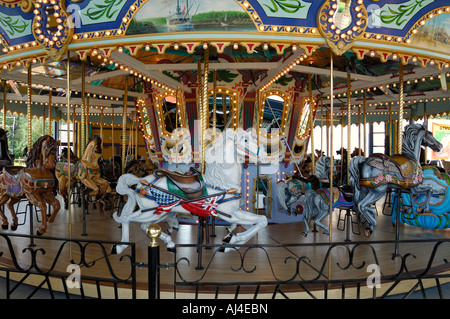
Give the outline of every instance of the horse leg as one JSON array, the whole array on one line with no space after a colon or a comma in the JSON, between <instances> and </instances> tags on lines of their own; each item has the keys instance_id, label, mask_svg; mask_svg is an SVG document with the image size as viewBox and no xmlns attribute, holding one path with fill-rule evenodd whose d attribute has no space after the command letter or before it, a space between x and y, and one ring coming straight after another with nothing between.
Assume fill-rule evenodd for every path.
<instances>
[{"instance_id":1,"label":"horse leg","mask_svg":"<svg viewBox=\"0 0 450 319\"><path fill-rule=\"evenodd\" d=\"M166 222L168 223L169 227L167 231L167 232L169 235L171 234L173 230L178 230L179 228L179 223L177 217L173 216L168 216L170 217L166 217Z\"/></svg>"},{"instance_id":2,"label":"horse leg","mask_svg":"<svg viewBox=\"0 0 450 319\"><path fill-rule=\"evenodd\" d=\"M321 200L319 210L319 215L315 218L314 223L316 225L320 227L324 230L324 233L322 234L329 235L329 229L326 225L321 223L320 221L329 215L330 208L329 205L326 204L322 197L320 197Z\"/></svg>"},{"instance_id":3,"label":"horse leg","mask_svg":"<svg viewBox=\"0 0 450 319\"><path fill-rule=\"evenodd\" d=\"M420 184L415 187L411 188L411 191L412 195L426 194L426 198L424 204L423 212L428 212L429 210L429 204L433 193L433 189L431 185L421 184ZM414 203L413 198L412 196L411 201L411 205L412 207Z\"/></svg>"},{"instance_id":4,"label":"horse leg","mask_svg":"<svg viewBox=\"0 0 450 319\"><path fill-rule=\"evenodd\" d=\"M222 212L217 212L219 217L230 223L238 223L242 225L249 225L250 227L245 231L236 235L228 234L223 240L224 243L228 243L243 244L251 238L256 235L257 232L266 227L268 223L266 216L262 215L258 215L242 210L238 209L231 212L229 211L221 213Z\"/></svg>"},{"instance_id":5,"label":"horse leg","mask_svg":"<svg viewBox=\"0 0 450 319\"><path fill-rule=\"evenodd\" d=\"M53 223L54 220L56 216L60 209L60 204L59 200L55 197L51 191L44 193L43 196L44 201L53 207L52 214L48 220L49 223Z\"/></svg>"},{"instance_id":6,"label":"horse leg","mask_svg":"<svg viewBox=\"0 0 450 319\"><path fill-rule=\"evenodd\" d=\"M94 196L98 195L99 191L99 189L97 185L90 179L92 178L88 178L88 176L85 177L87 178L81 179L80 179L83 184L88 188L92 190L92 192L88 195L90 196Z\"/></svg>"},{"instance_id":7,"label":"horse leg","mask_svg":"<svg viewBox=\"0 0 450 319\"><path fill-rule=\"evenodd\" d=\"M47 206L46 204L39 193L36 192L32 194L28 194L27 197L30 203L36 206L38 206L41 212L41 226L37 231L37 235L40 236L44 234L45 234L47 227Z\"/></svg>"},{"instance_id":8,"label":"horse leg","mask_svg":"<svg viewBox=\"0 0 450 319\"><path fill-rule=\"evenodd\" d=\"M1 228L5 230L7 230L9 226L8 220L5 214L3 209L3 205L8 201L10 197L8 196L3 196L0 200L0 213L2 220L2 224Z\"/></svg>"},{"instance_id":9,"label":"horse leg","mask_svg":"<svg viewBox=\"0 0 450 319\"><path fill-rule=\"evenodd\" d=\"M20 201L20 198L17 198L11 197L9 201L7 202L7 206L11 214L13 220L13 224L11 226L11 230L15 231L16 229L17 231L18 223L18 222L16 214L14 209L14 205Z\"/></svg>"},{"instance_id":10,"label":"horse leg","mask_svg":"<svg viewBox=\"0 0 450 319\"><path fill-rule=\"evenodd\" d=\"M67 176L63 175L61 175L58 179L59 194L63 197L64 201L64 207L67 211L68 207L68 180Z\"/></svg>"},{"instance_id":11,"label":"horse leg","mask_svg":"<svg viewBox=\"0 0 450 319\"><path fill-rule=\"evenodd\" d=\"M376 225L376 221L375 217L376 215L374 209L370 207L370 206L378 201L386 192L387 186L380 186L380 187L372 189L368 191L366 196L357 204L358 210L366 219L369 224L365 231L365 234L368 238Z\"/></svg>"}]
</instances>

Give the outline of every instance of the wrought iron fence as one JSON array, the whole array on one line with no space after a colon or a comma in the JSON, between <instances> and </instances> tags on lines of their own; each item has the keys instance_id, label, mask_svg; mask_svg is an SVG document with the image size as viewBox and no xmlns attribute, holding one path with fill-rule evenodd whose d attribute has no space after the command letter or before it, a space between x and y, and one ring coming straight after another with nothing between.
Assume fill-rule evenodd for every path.
<instances>
[{"instance_id":1,"label":"wrought iron fence","mask_svg":"<svg viewBox=\"0 0 450 319\"><path fill-rule=\"evenodd\" d=\"M4 241L0 247L4 247L0 252L0 273L4 278L4 289L1 294L7 299L32 299L39 295L42 298L94 298L98 299L107 298L136 298L136 251L134 243L127 243L130 247L130 254L119 256L110 254L112 248L118 242L73 239L0 233L0 240Z\"/></svg>"},{"instance_id":2,"label":"wrought iron fence","mask_svg":"<svg viewBox=\"0 0 450 319\"><path fill-rule=\"evenodd\" d=\"M377 241L276 245L240 245L232 248L226 253L221 253L222 245L202 245L203 253L202 265L197 261L191 261L186 255L192 256L191 250L196 250L198 245L177 245L172 264L161 265L161 267L174 267L174 298L203 298L207 295L211 298L292 298L328 299L407 298L414 294L420 293L419 298L430 298L428 287L435 287L436 292L433 298L450 298L443 293L442 285L450 280L450 240L402 240L400 241Z\"/></svg>"},{"instance_id":3,"label":"wrought iron fence","mask_svg":"<svg viewBox=\"0 0 450 319\"><path fill-rule=\"evenodd\" d=\"M442 289L442 285L450 280L450 239L435 240L368 241L325 243L241 245L178 244L173 254L161 253L154 239L148 248L148 255L138 256L147 262L137 262L135 243L127 243L130 248L125 255L110 255L112 247L121 243L117 242L45 237L2 233L0 239L4 242L0 247L4 247L0 252L0 275L4 277L3 298L24 298L24 294L18 292L28 284L32 285L25 298L33 298L45 292L45 298L128 298L132 299L143 298L158 299L231 298L276 299L284 298L335 299L406 298L418 293L420 298L430 298L428 287L434 287L436 292L434 298L450 298ZM138 272L143 282L148 282L148 286L137 289ZM200 250L202 258L197 258Z\"/></svg>"}]
</instances>

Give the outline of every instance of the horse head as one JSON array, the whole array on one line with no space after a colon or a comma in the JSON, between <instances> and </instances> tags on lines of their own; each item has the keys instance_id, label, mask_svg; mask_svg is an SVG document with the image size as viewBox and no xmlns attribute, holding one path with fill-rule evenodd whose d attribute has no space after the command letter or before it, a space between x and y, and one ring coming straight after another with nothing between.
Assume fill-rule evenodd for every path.
<instances>
[{"instance_id":1,"label":"horse head","mask_svg":"<svg viewBox=\"0 0 450 319\"><path fill-rule=\"evenodd\" d=\"M30 168L42 168L52 170L55 168L58 147L60 144L60 140L57 141L52 137L48 135L45 135L41 137L34 143L32 148L27 157L26 165Z\"/></svg>"},{"instance_id":2,"label":"horse head","mask_svg":"<svg viewBox=\"0 0 450 319\"><path fill-rule=\"evenodd\" d=\"M90 141L86 147L86 148L82 157L82 161L83 160L98 166L98 160L102 155L102 145L101 147L102 142L101 138L98 136L94 136Z\"/></svg>"},{"instance_id":3,"label":"horse head","mask_svg":"<svg viewBox=\"0 0 450 319\"><path fill-rule=\"evenodd\" d=\"M442 149L443 145L436 140L431 132L426 130L426 128L421 124L411 124L406 126L403 135L403 144L402 153L412 158L419 159L420 150L421 146L430 147L434 151L438 152Z\"/></svg>"},{"instance_id":4,"label":"horse head","mask_svg":"<svg viewBox=\"0 0 450 319\"><path fill-rule=\"evenodd\" d=\"M424 138L422 142L422 145L426 147L430 147L433 151L438 152L442 151L443 145L435 139L433 135L430 131L426 131Z\"/></svg>"}]
</instances>

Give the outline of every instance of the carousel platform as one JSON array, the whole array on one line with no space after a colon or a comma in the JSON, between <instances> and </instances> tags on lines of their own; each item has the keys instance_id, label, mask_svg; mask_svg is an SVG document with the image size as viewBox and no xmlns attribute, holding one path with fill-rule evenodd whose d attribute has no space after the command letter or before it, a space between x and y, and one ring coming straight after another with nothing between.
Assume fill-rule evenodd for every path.
<instances>
[{"instance_id":1,"label":"carousel platform","mask_svg":"<svg viewBox=\"0 0 450 319\"><path fill-rule=\"evenodd\" d=\"M401 244L397 247L391 242L395 239L396 229L391 222L391 217L380 213L384 203L378 203L378 225L370 238L342 230L337 209L333 214L333 227L330 233L331 238L323 234L320 228L306 237L302 235L304 225L299 215L299 222L280 224L270 224L243 247L226 253L217 252L219 247L202 249L201 262L198 257L197 242L198 228L196 224L182 224L171 236L178 245L176 253L167 251L164 243L160 239L160 265L178 265L176 277L172 268L161 269L161 298L214 298L218 288L211 288L206 284L201 294L188 283L199 281L220 284L220 298L235 298L236 290L227 283L256 282L281 282L293 279L303 282L325 279L340 280L347 278L367 278L370 274L368 267L371 263L380 265L382 276L394 275L406 269L408 274L421 274L426 268L427 274L449 275L450 267L446 262L449 257L450 230L428 230L401 224L399 231ZM0 266L12 266L15 259L24 269L33 262L42 270L50 269L65 273L68 265L82 259L88 262L80 267L83 276L102 276L110 271L110 266L118 277L126 277L128 273L126 258L120 258L130 253L129 247L120 255L114 255L109 251L92 244L86 245L81 251L77 244L63 244L35 237L32 244L27 237L11 237L11 245L14 249L15 256L11 256L7 239L0 237L0 250L4 253L0 257ZM84 228L81 208L72 204L70 217L67 211L62 210L48 229L44 237L59 238L62 243L66 237L83 241L120 241L121 229L108 212L90 207ZM146 263L150 240L136 223L130 227L130 242L135 243L136 261ZM283 288L283 294L292 298L311 298L312 291L319 299L323 294L323 286L317 285L307 291L300 284ZM137 298L147 298L148 272L145 268L136 270ZM215 237L209 237L209 244L220 245L222 239L227 233L226 226L216 225L214 231ZM1 234L30 234L29 215L17 231L3 230ZM239 298L253 298L255 288L244 284L240 286ZM352 298L352 294L358 294L359 298L371 297L374 292L370 289L365 290L358 286L358 292L346 291L346 298ZM413 283L409 284L405 281L395 286L393 294L411 291ZM272 298L273 290L260 286L257 298ZM342 291L338 288L327 290L328 298L341 298ZM107 284L101 288L103 298L107 298L116 287ZM42 280L29 276L25 282L31 286L42 284ZM420 282L425 288L435 286L435 278L429 280L425 279ZM92 292L86 288L83 294L96 296L99 287L92 285ZM393 288L389 285L376 290L377 294ZM54 282L52 288L63 290L60 282ZM127 289L121 290L124 299L131 296ZM163 222L160 227L166 232L168 226ZM438 240L444 240L443 244L436 248ZM36 252L35 256L28 251L32 248ZM40 224L35 220L35 228ZM337 247L329 248L338 242ZM396 251L401 255L394 257ZM263 245L258 248L251 245ZM442 283L448 281L444 277ZM19 219L25 218L24 213Z\"/></svg>"}]
</instances>

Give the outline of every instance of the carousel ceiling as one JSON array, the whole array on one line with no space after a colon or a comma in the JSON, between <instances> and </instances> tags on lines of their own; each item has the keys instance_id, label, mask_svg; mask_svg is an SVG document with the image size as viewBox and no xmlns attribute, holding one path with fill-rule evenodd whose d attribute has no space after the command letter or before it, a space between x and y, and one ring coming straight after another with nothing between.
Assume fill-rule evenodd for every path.
<instances>
[{"instance_id":1,"label":"carousel ceiling","mask_svg":"<svg viewBox=\"0 0 450 319\"><path fill-rule=\"evenodd\" d=\"M7 81L7 101L27 101L26 91L28 68L31 68L32 101L44 103L49 101L49 88L52 88L52 101L61 112L66 109L67 99L68 75L70 76L71 104L81 106L84 92L97 113L101 107L117 113L123 112L125 86L127 82L128 106L134 106L134 98L147 98L149 92L169 90L192 94L197 86L197 69L205 67L205 51L211 74L216 71L218 87L236 87L248 91L265 91L293 86L301 97L313 96L320 101L321 111L329 111L333 93L333 105L338 121L340 110L348 104L347 93L351 93L350 102L355 113L366 102L370 121L387 120L389 108L396 115L400 96L398 86L401 66L404 85L403 99L409 116L422 116L425 108L428 115L450 111L450 94L448 90L450 45L448 39L450 32L450 7L447 0L425 0L379 1L367 0L349 1L335 0L317 1L295 0L229 0L225 1L191 0L152 1L138 0L83 0L63 1L43 0L0 1L0 31L3 48L0 63L2 67L1 79ZM308 75L312 76L312 89L308 88Z\"/></svg>"}]
</instances>

